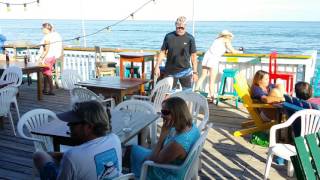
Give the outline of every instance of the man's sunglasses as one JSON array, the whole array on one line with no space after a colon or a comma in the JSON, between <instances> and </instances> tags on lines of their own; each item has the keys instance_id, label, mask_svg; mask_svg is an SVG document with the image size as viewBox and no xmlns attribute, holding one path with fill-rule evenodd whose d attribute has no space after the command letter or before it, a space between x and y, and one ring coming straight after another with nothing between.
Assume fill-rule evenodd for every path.
<instances>
[{"instance_id":1,"label":"man's sunglasses","mask_svg":"<svg viewBox=\"0 0 320 180\"><path fill-rule=\"evenodd\" d=\"M182 30L186 29L183 27L176 27L176 29Z\"/></svg>"},{"instance_id":2,"label":"man's sunglasses","mask_svg":"<svg viewBox=\"0 0 320 180\"><path fill-rule=\"evenodd\" d=\"M171 112L168 110L161 110L161 114L166 116L170 114Z\"/></svg>"}]
</instances>

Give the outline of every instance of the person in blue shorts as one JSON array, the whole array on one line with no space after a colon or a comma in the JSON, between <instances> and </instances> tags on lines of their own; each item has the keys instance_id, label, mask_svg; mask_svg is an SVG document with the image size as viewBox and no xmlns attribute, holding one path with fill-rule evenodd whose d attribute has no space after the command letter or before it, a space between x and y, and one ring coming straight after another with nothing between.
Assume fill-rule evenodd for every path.
<instances>
[{"instance_id":1,"label":"person in blue shorts","mask_svg":"<svg viewBox=\"0 0 320 180\"><path fill-rule=\"evenodd\" d=\"M165 69L164 76L173 76L174 78L173 89L176 89L178 80L181 85L183 90L192 88L192 83L198 81L197 62L196 47L194 37L186 31L186 26L187 22L186 17L182 16L177 18L176 23L175 21L176 30L167 34L164 39L158 59L155 66L155 76L159 77L160 73L160 65L163 59L167 57L165 65ZM190 59L191 58L192 65L191 67Z\"/></svg>"},{"instance_id":2,"label":"person in blue shorts","mask_svg":"<svg viewBox=\"0 0 320 180\"><path fill-rule=\"evenodd\" d=\"M132 171L136 177L140 178L141 168L145 160L150 160L162 164L167 164L180 165L183 163L192 147L199 138L200 136L200 132L196 125L192 123L192 117L187 106L186 102L182 99L178 97L172 97L163 101L162 106L161 115L164 121L161 130L160 136L158 141L154 149L148 149L141 146L135 145L131 146L130 151L130 166ZM147 179L154 179L152 180L161 179L181 179L186 172L186 168L179 171L173 171L154 167L150 167L152 168L148 168Z\"/></svg>"}]
</instances>

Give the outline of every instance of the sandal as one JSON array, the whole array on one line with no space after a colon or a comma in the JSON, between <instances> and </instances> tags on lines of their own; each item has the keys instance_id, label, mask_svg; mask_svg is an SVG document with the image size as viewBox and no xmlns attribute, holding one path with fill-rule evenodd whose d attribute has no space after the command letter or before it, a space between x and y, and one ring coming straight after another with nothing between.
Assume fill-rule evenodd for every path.
<instances>
[{"instance_id":1,"label":"sandal","mask_svg":"<svg viewBox=\"0 0 320 180\"><path fill-rule=\"evenodd\" d=\"M209 104L210 103L214 103L214 97L212 96L207 98Z\"/></svg>"}]
</instances>

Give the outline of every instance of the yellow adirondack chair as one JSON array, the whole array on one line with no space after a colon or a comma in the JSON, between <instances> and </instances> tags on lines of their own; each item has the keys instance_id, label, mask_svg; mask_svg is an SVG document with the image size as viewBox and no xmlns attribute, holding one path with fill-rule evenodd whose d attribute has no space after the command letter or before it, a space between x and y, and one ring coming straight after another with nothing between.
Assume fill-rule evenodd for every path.
<instances>
[{"instance_id":1,"label":"yellow adirondack chair","mask_svg":"<svg viewBox=\"0 0 320 180\"><path fill-rule=\"evenodd\" d=\"M277 108L269 104L258 103L254 102L252 98L251 97L251 91L249 86L248 86L246 78L240 73L238 73L235 78L236 83L234 84L234 88L236 91L238 95L242 100L243 102L243 106L246 107L246 108L250 115L252 119L244 122L241 124L243 128L243 129L235 131L233 135L238 137L244 135L251 134L255 132L270 129L271 126L275 124L275 120L268 122L263 121L258 110L258 108Z\"/></svg>"}]
</instances>

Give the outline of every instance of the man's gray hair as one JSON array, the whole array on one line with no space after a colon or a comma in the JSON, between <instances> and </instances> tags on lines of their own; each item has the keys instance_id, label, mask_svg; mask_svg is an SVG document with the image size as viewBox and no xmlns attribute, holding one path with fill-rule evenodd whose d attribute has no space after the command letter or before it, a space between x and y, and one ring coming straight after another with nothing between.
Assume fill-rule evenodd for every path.
<instances>
[{"instance_id":1,"label":"man's gray hair","mask_svg":"<svg viewBox=\"0 0 320 180\"><path fill-rule=\"evenodd\" d=\"M181 16L179 17L178 17L175 23L176 27L178 25L184 24L182 25L186 25L187 21L187 18L185 16Z\"/></svg>"}]
</instances>

